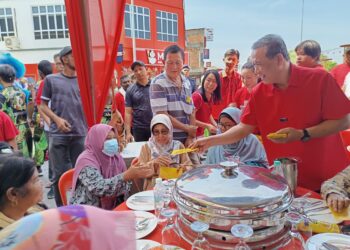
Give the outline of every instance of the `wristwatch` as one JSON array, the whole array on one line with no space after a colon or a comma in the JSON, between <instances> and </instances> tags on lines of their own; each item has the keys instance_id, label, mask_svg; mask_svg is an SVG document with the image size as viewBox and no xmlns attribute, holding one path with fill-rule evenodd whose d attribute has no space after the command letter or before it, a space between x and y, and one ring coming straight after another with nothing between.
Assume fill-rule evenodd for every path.
<instances>
[{"instance_id":1,"label":"wristwatch","mask_svg":"<svg viewBox=\"0 0 350 250\"><path fill-rule=\"evenodd\" d=\"M306 129L303 129L303 135L300 140L303 142L306 142L310 140L311 138L310 134L309 133Z\"/></svg>"}]
</instances>

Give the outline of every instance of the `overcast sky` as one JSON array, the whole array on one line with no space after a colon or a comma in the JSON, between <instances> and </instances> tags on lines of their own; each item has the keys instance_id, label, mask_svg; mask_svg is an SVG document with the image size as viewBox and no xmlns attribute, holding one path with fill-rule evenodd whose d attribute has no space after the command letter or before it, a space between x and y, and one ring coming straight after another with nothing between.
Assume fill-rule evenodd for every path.
<instances>
[{"instance_id":1,"label":"overcast sky","mask_svg":"<svg viewBox=\"0 0 350 250\"><path fill-rule=\"evenodd\" d=\"M250 47L255 41L266 34L273 33L281 35L285 41L289 50L293 50L300 41L301 37L301 32L302 0L185 0L185 21L186 29L199 28L214 28L214 42L207 42L207 46L210 50L210 60L212 64L219 67L223 67L222 59L225 51L230 48L238 49L241 53L241 64L245 62L250 53ZM350 0L304 0L304 9L303 40L309 39L313 39L319 42L324 53L329 57L338 62L342 62L342 50L338 49L339 45L350 43Z\"/></svg>"}]
</instances>

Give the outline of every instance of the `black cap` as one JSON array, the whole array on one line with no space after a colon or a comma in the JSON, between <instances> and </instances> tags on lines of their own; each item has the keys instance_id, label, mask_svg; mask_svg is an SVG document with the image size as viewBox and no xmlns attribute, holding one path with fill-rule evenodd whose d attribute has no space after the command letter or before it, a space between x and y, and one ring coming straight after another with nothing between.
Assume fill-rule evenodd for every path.
<instances>
[{"instance_id":1,"label":"black cap","mask_svg":"<svg viewBox=\"0 0 350 250\"><path fill-rule=\"evenodd\" d=\"M63 48L59 53L59 57L62 58L62 57L67 55L71 53L72 51L72 50L71 46L67 46Z\"/></svg>"},{"instance_id":2,"label":"black cap","mask_svg":"<svg viewBox=\"0 0 350 250\"><path fill-rule=\"evenodd\" d=\"M185 64L186 65L183 65L182 69L189 69L190 71L190 69L189 65Z\"/></svg>"},{"instance_id":3,"label":"black cap","mask_svg":"<svg viewBox=\"0 0 350 250\"><path fill-rule=\"evenodd\" d=\"M134 62L133 62L131 66L131 71L132 69L133 71L136 66L140 66L145 67L145 64L141 61L136 61Z\"/></svg>"}]
</instances>

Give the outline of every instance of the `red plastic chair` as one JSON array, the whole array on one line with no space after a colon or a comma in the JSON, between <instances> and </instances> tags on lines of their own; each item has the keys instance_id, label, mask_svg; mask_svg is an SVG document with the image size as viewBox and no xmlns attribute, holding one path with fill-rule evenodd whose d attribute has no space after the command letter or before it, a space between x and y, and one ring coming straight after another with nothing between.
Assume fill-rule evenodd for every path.
<instances>
[{"instance_id":1,"label":"red plastic chair","mask_svg":"<svg viewBox=\"0 0 350 250\"><path fill-rule=\"evenodd\" d=\"M62 175L59 180L58 186L62 202L65 207L67 204L67 191L68 191L72 188L72 184L73 180L74 169L71 169L62 174Z\"/></svg>"},{"instance_id":2,"label":"red plastic chair","mask_svg":"<svg viewBox=\"0 0 350 250\"><path fill-rule=\"evenodd\" d=\"M350 129L342 131L341 130L340 134L344 145L349 157L350 157Z\"/></svg>"}]
</instances>

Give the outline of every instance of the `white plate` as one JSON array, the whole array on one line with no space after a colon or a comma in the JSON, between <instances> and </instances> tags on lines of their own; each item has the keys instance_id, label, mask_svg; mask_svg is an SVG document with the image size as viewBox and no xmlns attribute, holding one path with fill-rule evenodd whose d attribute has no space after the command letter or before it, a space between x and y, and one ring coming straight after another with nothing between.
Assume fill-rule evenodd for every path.
<instances>
[{"instance_id":1,"label":"white plate","mask_svg":"<svg viewBox=\"0 0 350 250\"><path fill-rule=\"evenodd\" d=\"M154 210L155 205L154 204L154 194L153 190L149 190L151 191L145 191L137 193L133 195L127 199L126 204L129 209L140 211L150 211Z\"/></svg>"},{"instance_id":2,"label":"white plate","mask_svg":"<svg viewBox=\"0 0 350 250\"><path fill-rule=\"evenodd\" d=\"M167 245L162 247L165 249L163 250L186 250L182 248L177 246Z\"/></svg>"},{"instance_id":3,"label":"white plate","mask_svg":"<svg viewBox=\"0 0 350 250\"><path fill-rule=\"evenodd\" d=\"M138 231L136 231L136 239L140 239L146 236L152 232L154 231L154 230L157 226L157 219L155 215L151 213L143 211L134 211L136 218L136 223L145 219L146 218L150 218L148 225L143 229ZM135 226L136 228L136 225Z\"/></svg>"},{"instance_id":4,"label":"white plate","mask_svg":"<svg viewBox=\"0 0 350 250\"><path fill-rule=\"evenodd\" d=\"M322 247L322 243L326 242L334 245L340 249L338 250L344 250L349 249L350 243L350 236L345 235L341 234L331 233L321 233L323 234L318 234L313 236L307 240L306 245L308 250L326 250L326 248Z\"/></svg>"},{"instance_id":5,"label":"white plate","mask_svg":"<svg viewBox=\"0 0 350 250\"><path fill-rule=\"evenodd\" d=\"M318 221L325 222L331 224L338 224L342 222L343 222L343 220L338 218L335 218L328 207L320 211L310 212L308 213L307 211L312 208L310 207L304 209L310 219ZM326 202L323 199L321 204L311 207L314 208L315 208L327 206ZM311 202L316 202L321 200L318 199L310 198L306 198L307 200ZM350 215L350 207L348 209Z\"/></svg>"},{"instance_id":6,"label":"white plate","mask_svg":"<svg viewBox=\"0 0 350 250\"><path fill-rule=\"evenodd\" d=\"M143 240L136 240L136 250L149 250L147 249L158 246L162 245L158 242L151 240L147 240L141 239ZM146 248L144 247L149 246Z\"/></svg>"}]
</instances>

